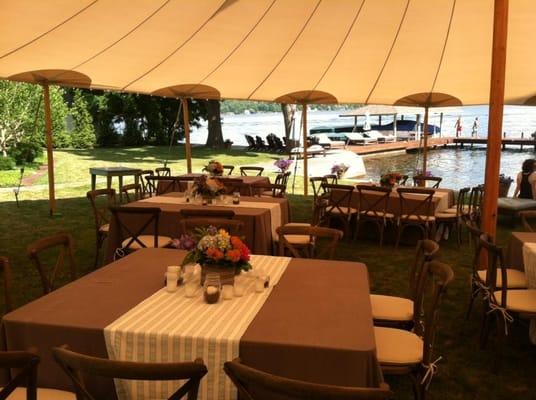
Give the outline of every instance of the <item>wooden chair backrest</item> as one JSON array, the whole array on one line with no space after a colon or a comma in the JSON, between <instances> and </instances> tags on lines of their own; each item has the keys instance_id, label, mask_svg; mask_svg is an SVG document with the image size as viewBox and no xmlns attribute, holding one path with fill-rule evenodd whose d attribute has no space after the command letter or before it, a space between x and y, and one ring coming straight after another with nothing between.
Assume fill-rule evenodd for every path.
<instances>
[{"instance_id":1,"label":"wooden chair backrest","mask_svg":"<svg viewBox=\"0 0 536 400\"><path fill-rule=\"evenodd\" d=\"M411 267L409 273L409 281L410 297L414 302L414 308L420 310L420 305L416 304L418 286L422 274L423 268L426 262L432 261L437 257L439 250L439 245L433 240L426 239L424 240L418 240L416 247L416 253L414 262Z\"/></svg>"},{"instance_id":2,"label":"wooden chair backrest","mask_svg":"<svg viewBox=\"0 0 536 400\"><path fill-rule=\"evenodd\" d=\"M291 172L289 171L287 171L283 173L278 173L275 180L275 184L284 185L286 186L288 182L289 176L290 178Z\"/></svg>"},{"instance_id":3,"label":"wooden chair backrest","mask_svg":"<svg viewBox=\"0 0 536 400\"><path fill-rule=\"evenodd\" d=\"M401 179L399 183L401 185L406 185L408 178L409 180L409 175L403 175L402 174Z\"/></svg>"},{"instance_id":4,"label":"wooden chair backrest","mask_svg":"<svg viewBox=\"0 0 536 400\"><path fill-rule=\"evenodd\" d=\"M358 192L359 201L358 210L360 214L363 213L380 219L386 213L392 189L380 186L360 185L355 185Z\"/></svg>"},{"instance_id":5,"label":"wooden chair backrest","mask_svg":"<svg viewBox=\"0 0 536 400\"><path fill-rule=\"evenodd\" d=\"M146 180L147 175L148 176L154 176L154 171L152 170L143 170L138 173L139 181L142 187L142 192L144 196L146 195L151 196L155 191L150 182Z\"/></svg>"},{"instance_id":6,"label":"wooden chair backrest","mask_svg":"<svg viewBox=\"0 0 536 400\"><path fill-rule=\"evenodd\" d=\"M464 212L466 204L467 196L469 193L471 189L468 187L464 187L466 188L461 188L458 193L456 203L456 214L458 217L464 215Z\"/></svg>"},{"instance_id":7,"label":"wooden chair backrest","mask_svg":"<svg viewBox=\"0 0 536 400\"><path fill-rule=\"evenodd\" d=\"M410 220L411 215L417 219L413 222L426 222L428 216L434 216L433 202L433 198L435 191L432 189L402 188L397 188L397 192L399 196L400 215L407 215L403 220ZM418 199L410 195L423 195L423 198Z\"/></svg>"},{"instance_id":8,"label":"wooden chair backrest","mask_svg":"<svg viewBox=\"0 0 536 400\"><path fill-rule=\"evenodd\" d=\"M423 355L422 364L429 365L433 360L433 353L438 322L439 307L448 285L454 280L454 274L451 266L437 261L430 261L425 264L419 285L417 303L422 305L422 311L414 315L414 332L423 338Z\"/></svg>"},{"instance_id":9,"label":"wooden chair backrest","mask_svg":"<svg viewBox=\"0 0 536 400\"><path fill-rule=\"evenodd\" d=\"M86 195L91 205L95 220L95 227L98 232L101 226L109 223L110 219L109 211L109 207L116 204L116 193L114 189L110 188L111 189L101 189L90 191L88 191ZM102 206L98 204L100 198L105 198L106 202Z\"/></svg>"},{"instance_id":10,"label":"wooden chair backrest","mask_svg":"<svg viewBox=\"0 0 536 400\"><path fill-rule=\"evenodd\" d=\"M427 182L434 182L434 183L431 188L438 189L443 178L439 177L438 177L417 175L413 177L414 185L417 186L422 186L420 185L424 183L424 187L425 186Z\"/></svg>"},{"instance_id":11,"label":"wooden chair backrest","mask_svg":"<svg viewBox=\"0 0 536 400\"><path fill-rule=\"evenodd\" d=\"M124 194L126 198L126 202L128 203L142 199L142 194L143 190L141 184L137 184L133 183L134 184L123 185L120 192Z\"/></svg>"},{"instance_id":12,"label":"wooden chair backrest","mask_svg":"<svg viewBox=\"0 0 536 400\"><path fill-rule=\"evenodd\" d=\"M258 398L281 398L297 400L385 400L391 398L392 394L387 385L383 383L377 388L343 387L339 386L319 384L291 379L270 374L247 366L241 363L240 359L235 359L224 363L224 370L236 387L239 394L239 398L246 400L253 400L257 398L256 393L262 393Z\"/></svg>"},{"instance_id":13,"label":"wooden chair backrest","mask_svg":"<svg viewBox=\"0 0 536 400\"><path fill-rule=\"evenodd\" d=\"M505 308L506 304L508 288L507 271L504 263L503 248L493 243L492 239L487 233L482 233L479 238L474 261L474 271L477 267L476 265L482 258L481 256L483 252L487 261L486 272L487 270L485 285L489 293L491 301ZM497 290L501 290L501 294L500 299L496 299L493 293ZM497 287L497 277L499 273L501 277L501 287Z\"/></svg>"},{"instance_id":14,"label":"wooden chair backrest","mask_svg":"<svg viewBox=\"0 0 536 400\"><path fill-rule=\"evenodd\" d=\"M240 172L242 176L261 176L264 170L264 168L263 167L249 166L242 166L244 167L240 167ZM254 174L249 174L247 173L251 172Z\"/></svg>"},{"instance_id":15,"label":"wooden chair backrest","mask_svg":"<svg viewBox=\"0 0 536 400\"><path fill-rule=\"evenodd\" d=\"M84 381L83 376L132 380L163 381L170 381L187 380L169 398L170 400L181 399L187 395L188 400L196 400L200 382L208 371L202 359L198 358L194 362L142 363L126 361L117 361L85 355L71 351L66 346L52 348L53 357L73 383L79 400L96 400L87 388Z\"/></svg>"},{"instance_id":16,"label":"wooden chair backrest","mask_svg":"<svg viewBox=\"0 0 536 400\"><path fill-rule=\"evenodd\" d=\"M40 359L37 355L31 352L21 351L0 351L0 369L12 371L11 379L7 382L2 382L3 386L0 389L0 399L4 399L13 398L10 396L17 387L26 386L26 400L37 400L37 372Z\"/></svg>"},{"instance_id":17,"label":"wooden chair backrest","mask_svg":"<svg viewBox=\"0 0 536 400\"><path fill-rule=\"evenodd\" d=\"M198 228L205 228L209 226L213 226L219 229L224 229L230 234L235 236L239 236L243 233L244 227L243 221L223 218L200 218L191 218L181 219L179 222L180 230L184 233L195 234Z\"/></svg>"},{"instance_id":18,"label":"wooden chair backrest","mask_svg":"<svg viewBox=\"0 0 536 400\"><path fill-rule=\"evenodd\" d=\"M171 176L171 169L168 167L158 167L160 168L156 168L155 171L158 177L159 176Z\"/></svg>"},{"instance_id":19,"label":"wooden chair backrest","mask_svg":"<svg viewBox=\"0 0 536 400\"><path fill-rule=\"evenodd\" d=\"M329 214L332 213L336 213L338 215L349 218L350 216L350 209L353 191L354 191L354 186L346 185L323 183L322 186L326 193L327 200L327 204L325 208L325 213Z\"/></svg>"},{"instance_id":20,"label":"wooden chair backrest","mask_svg":"<svg viewBox=\"0 0 536 400\"><path fill-rule=\"evenodd\" d=\"M222 165L224 173L227 172L227 175L231 175L235 167L234 165Z\"/></svg>"},{"instance_id":21,"label":"wooden chair backrest","mask_svg":"<svg viewBox=\"0 0 536 400\"><path fill-rule=\"evenodd\" d=\"M277 198L281 198L285 197L286 189L286 185L280 184L262 183L258 183L251 186L251 191L254 196L267 196Z\"/></svg>"},{"instance_id":22,"label":"wooden chair backrest","mask_svg":"<svg viewBox=\"0 0 536 400\"><path fill-rule=\"evenodd\" d=\"M536 219L536 210L525 210L527 211L523 211L519 212L519 216L521 217L521 221L524 228L527 232L534 232L535 230L531 224L530 225L530 221Z\"/></svg>"},{"instance_id":23,"label":"wooden chair backrest","mask_svg":"<svg viewBox=\"0 0 536 400\"><path fill-rule=\"evenodd\" d=\"M326 174L328 175L324 175L324 177L326 180L328 184L338 184L338 176L335 174Z\"/></svg>"},{"instance_id":24,"label":"wooden chair backrest","mask_svg":"<svg viewBox=\"0 0 536 400\"><path fill-rule=\"evenodd\" d=\"M310 177L309 180L311 184L313 190L313 194L315 202L319 197L320 196L325 193L325 189L323 188L322 184L326 183L327 185L328 181L325 177Z\"/></svg>"},{"instance_id":25,"label":"wooden chair backrest","mask_svg":"<svg viewBox=\"0 0 536 400\"><path fill-rule=\"evenodd\" d=\"M475 221L479 221L481 210L481 206L483 198L484 191L483 186L479 185L472 188L469 196L470 214L470 218Z\"/></svg>"},{"instance_id":26,"label":"wooden chair backrest","mask_svg":"<svg viewBox=\"0 0 536 400\"><path fill-rule=\"evenodd\" d=\"M193 218L214 218L233 219L235 216L235 212L232 210L227 210L203 208L204 209L195 208L189 209L191 208L185 208L180 210L180 215L182 219Z\"/></svg>"},{"instance_id":27,"label":"wooden chair backrest","mask_svg":"<svg viewBox=\"0 0 536 400\"><path fill-rule=\"evenodd\" d=\"M136 243L143 248L147 247L138 237L142 235L152 235L154 239L154 248L158 248L158 240L159 218L161 213L161 209L156 207L135 207L124 206L120 207L111 207L110 209L122 244L125 239L130 238L126 245L122 246L122 250L127 252L133 249L132 246ZM134 228L123 219L130 216L134 216L139 222L135 228Z\"/></svg>"},{"instance_id":28,"label":"wooden chair backrest","mask_svg":"<svg viewBox=\"0 0 536 400\"><path fill-rule=\"evenodd\" d=\"M226 195L234 194L232 193L237 192L243 193L245 190L247 195L251 195L250 186L244 184L243 179L239 178L220 178L219 180L224 186Z\"/></svg>"},{"instance_id":29,"label":"wooden chair backrest","mask_svg":"<svg viewBox=\"0 0 536 400\"><path fill-rule=\"evenodd\" d=\"M7 313L11 311L13 306L11 295L11 270L9 261L8 257L0 256L0 276L3 281L4 297L4 312Z\"/></svg>"},{"instance_id":30,"label":"wooden chair backrest","mask_svg":"<svg viewBox=\"0 0 536 400\"><path fill-rule=\"evenodd\" d=\"M343 232L336 229L314 226L284 225L275 229L278 235L279 249L279 255L283 256L288 252L292 257L299 258L308 258L333 259L338 243L343 238ZM297 235L310 237L309 243L311 244L310 248L304 248L304 246L297 246L287 239L286 235ZM328 243L322 243L322 239L327 239Z\"/></svg>"},{"instance_id":31,"label":"wooden chair backrest","mask_svg":"<svg viewBox=\"0 0 536 400\"><path fill-rule=\"evenodd\" d=\"M46 294L54 290L58 273L65 268L65 258L67 258L68 264L67 266L69 275L71 281L76 279L76 263L74 257L73 240L70 234L63 233L58 234L42 238L29 245L27 249L28 256L35 266L40 276L44 294ZM43 251L57 248L58 252L53 268L47 268L40 255Z\"/></svg>"}]
</instances>

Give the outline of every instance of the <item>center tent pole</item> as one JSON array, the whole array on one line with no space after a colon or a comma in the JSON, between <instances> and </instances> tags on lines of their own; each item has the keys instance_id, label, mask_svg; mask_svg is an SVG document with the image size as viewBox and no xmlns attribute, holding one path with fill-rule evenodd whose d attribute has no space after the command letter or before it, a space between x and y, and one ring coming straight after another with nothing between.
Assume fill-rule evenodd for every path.
<instances>
[{"instance_id":1,"label":"center tent pole","mask_svg":"<svg viewBox=\"0 0 536 400\"><path fill-rule=\"evenodd\" d=\"M303 102L302 107L303 131L303 155L304 161L303 165L304 183L304 195L307 196L308 194L308 157L307 126L307 104Z\"/></svg>"},{"instance_id":2,"label":"center tent pole","mask_svg":"<svg viewBox=\"0 0 536 400\"><path fill-rule=\"evenodd\" d=\"M505 75L508 25L508 0L494 0L494 21L491 72L488 131L485 174L484 193L482 209L481 229L495 239L497 216L497 205L499 190L499 180L501 149L501 138L503 115L505 84Z\"/></svg>"},{"instance_id":3,"label":"center tent pole","mask_svg":"<svg viewBox=\"0 0 536 400\"><path fill-rule=\"evenodd\" d=\"M190 136L189 116L188 101L186 98L181 98L181 100L183 111L183 120L185 136L185 154L187 165L187 173L192 173L192 166Z\"/></svg>"},{"instance_id":4,"label":"center tent pole","mask_svg":"<svg viewBox=\"0 0 536 400\"><path fill-rule=\"evenodd\" d=\"M422 176L426 176L427 171L428 139L428 126L429 110L429 106L425 106L424 120L423 125L423 147L424 145L423 152L423 157ZM421 181L425 184L426 181Z\"/></svg>"},{"instance_id":5,"label":"center tent pole","mask_svg":"<svg viewBox=\"0 0 536 400\"><path fill-rule=\"evenodd\" d=\"M44 83L43 86L44 111L45 123L45 130L47 153L48 176L49 198L49 210L50 216L53 216L56 210L55 188L54 175L53 145L52 134L52 124L50 102L50 92L48 83Z\"/></svg>"}]
</instances>

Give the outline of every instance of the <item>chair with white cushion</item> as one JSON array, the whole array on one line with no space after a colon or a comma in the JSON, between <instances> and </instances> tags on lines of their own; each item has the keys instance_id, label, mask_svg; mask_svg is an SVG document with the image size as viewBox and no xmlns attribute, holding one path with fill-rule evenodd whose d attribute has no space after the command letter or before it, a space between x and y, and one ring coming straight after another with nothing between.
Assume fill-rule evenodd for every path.
<instances>
[{"instance_id":1,"label":"chair with white cushion","mask_svg":"<svg viewBox=\"0 0 536 400\"><path fill-rule=\"evenodd\" d=\"M284 256L288 254L292 257L301 258L313 258L332 259L335 253L338 243L343 236L343 232L339 230L335 229L313 226L306 224L301 225L295 224L287 224L277 228L279 247L279 255Z\"/></svg>"},{"instance_id":2,"label":"chair with white cushion","mask_svg":"<svg viewBox=\"0 0 536 400\"><path fill-rule=\"evenodd\" d=\"M357 209L351 206L352 202L352 197L354 190L354 186L346 185L322 183L322 187L325 192L323 196L325 200L325 204L322 203L323 211L318 213L321 215L320 224L325 224L329 227L334 219L343 225L344 233L347 237L349 237L351 221L356 218L358 211Z\"/></svg>"},{"instance_id":3,"label":"chair with white cushion","mask_svg":"<svg viewBox=\"0 0 536 400\"><path fill-rule=\"evenodd\" d=\"M431 240L421 240L417 243L415 259L410 269L408 282L409 290L409 294L408 298L375 294L371 294L370 299L371 299L372 313L375 325L380 326L390 326L406 328L411 328L415 311L419 309L421 305L416 305L415 301L419 294L417 293L418 285L423 269L425 263L434 260L439 250L439 245L435 242Z\"/></svg>"},{"instance_id":4,"label":"chair with white cushion","mask_svg":"<svg viewBox=\"0 0 536 400\"><path fill-rule=\"evenodd\" d=\"M367 185L356 185L359 201L358 205L357 224L355 235L357 238L358 234L358 231L365 222L371 222L377 227L379 234L379 242L381 247L383 244L384 232L388 222L393 222L395 216L387 211L391 193L391 188Z\"/></svg>"},{"instance_id":5,"label":"chair with white cushion","mask_svg":"<svg viewBox=\"0 0 536 400\"><path fill-rule=\"evenodd\" d=\"M397 188L397 193L399 197L400 213L397 217L397 226L396 249L398 247L401 237L406 228L411 226L419 228L423 234L423 238L426 239L433 237L435 230L435 222L433 202L433 197L435 192L433 189L417 188Z\"/></svg>"},{"instance_id":6,"label":"chair with white cushion","mask_svg":"<svg viewBox=\"0 0 536 400\"><path fill-rule=\"evenodd\" d=\"M160 208L148 207L133 207L123 206L121 207L111 207L112 217L117 227L118 234L121 242L121 247L115 253L120 256L142 248L162 248L167 246L171 243L172 239L167 236L159 235L159 219L161 212Z\"/></svg>"},{"instance_id":7,"label":"chair with white cushion","mask_svg":"<svg viewBox=\"0 0 536 400\"><path fill-rule=\"evenodd\" d=\"M438 319L439 306L447 287L454 277L452 269L449 265L435 261L425 263L419 285L417 303L422 304L422 318L420 313L414 315L414 331L410 331L386 327L374 327L377 356L384 375L410 375L413 383L415 398L420 400L424 399L431 380L437 369L437 362L441 358L434 354L434 348Z\"/></svg>"},{"instance_id":8,"label":"chair with white cushion","mask_svg":"<svg viewBox=\"0 0 536 400\"><path fill-rule=\"evenodd\" d=\"M52 389L37 387L37 370L40 359L37 355L31 352L21 351L0 351L0 369L9 369L16 372L11 375L11 380L5 382L3 387L0 387L0 399L15 400L76 400L76 395L70 392Z\"/></svg>"}]
</instances>

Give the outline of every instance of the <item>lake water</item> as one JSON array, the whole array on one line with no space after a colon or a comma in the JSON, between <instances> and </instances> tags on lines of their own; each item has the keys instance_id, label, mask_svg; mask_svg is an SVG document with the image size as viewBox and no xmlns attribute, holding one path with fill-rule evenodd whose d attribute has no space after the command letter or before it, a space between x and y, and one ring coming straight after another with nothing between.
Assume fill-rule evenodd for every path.
<instances>
[{"instance_id":1,"label":"lake water","mask_svg":"<svg viewBox=\"0 0 536 400\"><path fill-rule=\"evenodd\" d=\"M429 168L433 174L443 177L442 187L457 188L479 184L483 182L485 162L485 148L457 149L452 148L430 151ZM261 113L245 115L222 115L224 139L231 139L235 145L246 145L245 134L265 136L271 132L279 136L284 136L284 125L281 113ZM431 110L430 124L439 125L439 112L443 111L443 136L454 136L456 119L461 116L463 129L462 136L470 136L474 118L478 117L480 122L479 137L487 137L488 106L473 106ZM365 157L368 178L376 181L383 172L398 171L412 175L414 170L420 167L421 155L416 153L410 154L404 153ZM519 137L523 131L526 136L536 131L536 107L506 106L504 111L503 132L507 132L507 136ZM342 118L338 116L344 111L320 111L310 110L308 114L308 129L322 125L335 126L353 124L353 118ZM532 151L520 151L517 149L502 151L501 172L514 177L519 170L522 161L526 158L536 157ZM201 127L192 130L192 142L201 144L206 141L207 133L206 121ZM301 115L298 111L296 118L296 137L299 137L299 125L301 121ZM383 117L382 123L392 123L392 117ZM377 122L377 117L370 117L373 124ZM404 118L415 120L415 116L409 115ZM364 119L358 119L358 124L364 122Z\"/></svg>"}]
</instances>

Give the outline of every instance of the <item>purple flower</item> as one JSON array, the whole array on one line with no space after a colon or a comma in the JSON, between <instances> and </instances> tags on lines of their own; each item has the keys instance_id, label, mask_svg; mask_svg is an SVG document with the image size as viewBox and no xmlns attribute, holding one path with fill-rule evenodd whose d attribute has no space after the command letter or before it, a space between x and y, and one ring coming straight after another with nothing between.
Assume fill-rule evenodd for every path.
<instances>
[{"instance_id":1,"label":"purple flower","mask_svg":"<svg viewBox=\"0 0 536 400\"><path fill-rule=\"evenodd\" d=\"M281 171L285 171L289 168L293 161L288 159L279 159L274 162L274 165L280 169Z\"/></svg>"},{"instance_id":2,"label":"purple flower","mask_svg":"<svg viewBox=\"0 0 536 400\"><path fill-rule=\"evenodd\" d=\"M208 234L213 236L217 234L218 231L216 227L211 225L211 226L208 227L207 232Z\"/></svg>"},{"instance_id":3,"label":"purple flower","mask_svg":"<svg viewBox=\"0 0 536 400\"><path fill-rule=\"evenodd\" d=\"M196 242L190 235L186 234L182 234L179 239L173 239L172 244L172 246L178 249L185 250L189 251L192 250L196 247Z\"/></svg>"}]
</instances>

